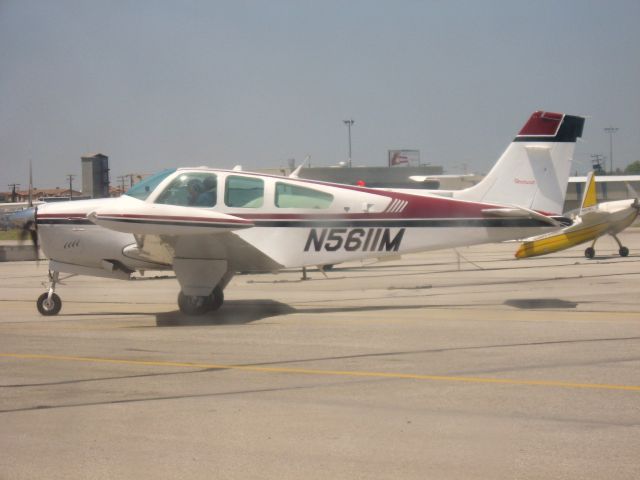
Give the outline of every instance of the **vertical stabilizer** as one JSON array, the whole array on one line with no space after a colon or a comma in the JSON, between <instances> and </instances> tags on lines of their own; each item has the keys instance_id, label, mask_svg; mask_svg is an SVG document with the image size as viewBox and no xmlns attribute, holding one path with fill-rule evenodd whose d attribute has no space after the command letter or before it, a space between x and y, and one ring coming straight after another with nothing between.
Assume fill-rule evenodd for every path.
<instances>
[{"instance_id":1,"label":"vertical stabilizer","mask_svg":"<svg viewBox=\"0 0 640 480\"><path fill-rule=\"evenodd\" d=\"M580 214L584 210L594 206L597 204L597 198L595 176L594 171L590 171L587 177L585 185L585 189L583 195L580 208Z\"/></svg>"},{"instance_id":2,"label":"vertical stabilizer","mask_svg":"<svg viewBox=\"0 0 640 480\"><path fill-rule=\"evenodd\" d=\"M452 193L453 198L473 201L514 205L545 213L556 214L562 213L569 176L571 162L577 139L581 137L584 124L583 117L540 111L533 113L529 119L486 177L478 184L470 188Z\"/></svg>"}]
</instances>

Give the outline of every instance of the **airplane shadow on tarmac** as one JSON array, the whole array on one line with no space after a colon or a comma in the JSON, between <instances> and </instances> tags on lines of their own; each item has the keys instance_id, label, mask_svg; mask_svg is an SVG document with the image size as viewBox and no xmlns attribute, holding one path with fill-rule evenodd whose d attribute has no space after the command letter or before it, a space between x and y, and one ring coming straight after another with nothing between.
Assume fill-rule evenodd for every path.
<instances>
[{"instance_id":1,"label":"airplane shadow on tarmac","mask_svg":"<svg viewBox=\"0 0 640 480\"><path fill-rule=\"evenodd\" d=\"M194 316L185 314L177 310L169 312L163 312L156 314L156 323L158 327L200 326L213 325L237 325L248 324L268 317L284 315L295 313L296 309L286 304L272 300L243 300L238 301L227 301L219 310L199 316Z\"/></svg>"},{"instance_id":2,"label":"airplane shadow on tarmac","mask_svg":"<svg viewBox=\"0 0 640 480\"><path fill-rule=\"evenodd\" d=\"M529 299L512 299L504 301L504 305L510 306L515 308L528 310L533 309L569 309L578 307L578 303L556 298L533 298Z\"/></svg>"},{"instance_id":3,"label":"airplane shadow on tarmac","mask_svg":"<svg viewBox=\"0 0 640 480\"><path fill-rule=\"evenodd\" d=\"M287 304L268 299L266 300L244 300L228 301L217 311L200 316L193 316L184 314L177 310L169 312L156 313L156 326L161 327L174 327L220 325L238 325L247 324L268 318L298 313L313 314L323 314L391 310L409 310L429 308L457 307L461 304L451 305L401 305L385 306L377 305L363 306L313 307L297 309Z\"/></svg>"}]
</instances>

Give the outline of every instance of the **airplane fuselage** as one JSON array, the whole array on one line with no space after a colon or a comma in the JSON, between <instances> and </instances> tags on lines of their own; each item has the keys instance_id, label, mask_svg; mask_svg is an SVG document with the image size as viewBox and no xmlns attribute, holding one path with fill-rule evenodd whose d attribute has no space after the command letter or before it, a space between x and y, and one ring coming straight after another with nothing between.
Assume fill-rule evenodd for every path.
<instances>
[{"instance_id":1,"label":"airplane fuselage","mask_svg":"<svg viewBox=\"0 0 640 480\"><path fill-rule=\"evenodd\" d=\"M478 211L476 215L448 217L440 215L432 218L405 218L376 213L326 215L278 214L250 214L226 209L225 213L252 222L252 227L236 231L215 249L208 251L206 245L216 238L214 233L207 235L194 235L189 239L194 248L200 249L202 258L231 258L230 267L238 271L274 270L274 263L269 263L262 269L252 256L232 255L234 251L247 244L262 252L281 268L287 268L328 264L428 250L448 248L527 237L548 231L554 227L534 219L512 218L486 218ZM47 257L61 264L71 264L101 269L105 260L120 264L129 270L170 268L172 264L171 248L166 248L152 256L143 257L135 248L139 241L133 234L116 231L92 223L86 216L98 208L106 208L117 203L117 199L76 201L71 205L53 204L40 207L38 213L38 226L42 247Z\"/></svg>"}]
</instances>

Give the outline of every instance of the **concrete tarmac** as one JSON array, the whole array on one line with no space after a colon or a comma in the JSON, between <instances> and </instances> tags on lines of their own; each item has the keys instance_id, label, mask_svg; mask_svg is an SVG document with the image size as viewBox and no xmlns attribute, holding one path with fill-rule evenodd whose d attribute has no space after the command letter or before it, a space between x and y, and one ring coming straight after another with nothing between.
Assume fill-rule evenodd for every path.
<instances>
[{"instance_id":1,"label":"concrete tarmac","mask_svg":"<svg viewBox=\"0 0 640 480\"><path fill-rule=\"evenodd\" d=\"M499 244L406 256L396 261L340 264L325 277L313 269L303 282L300 271L236 276L226 290L226 302L219 312L203 317L185 317L176 310L177 283L171 274L158 274L128 282L75 276L57 288L64 305L58 317L41 317L34 302L44 290L48 262L0 263L0 479L248 479L426 479L640 479L640 231L633 229L620 235L632 254L620 259L613 239L600 239L595 260L584 259L583 247L529 260L512 259L518 244Z\"/></svg>"}]
</instances>

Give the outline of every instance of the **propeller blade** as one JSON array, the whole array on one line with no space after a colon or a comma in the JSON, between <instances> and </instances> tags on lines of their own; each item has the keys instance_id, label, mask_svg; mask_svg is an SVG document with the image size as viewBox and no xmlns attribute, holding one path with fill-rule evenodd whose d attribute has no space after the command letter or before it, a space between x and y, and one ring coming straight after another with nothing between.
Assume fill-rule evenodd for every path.
<instances>
[{"instance_id":1,"label":"propeller blade","mask_svg":"<svg viewBox=\"0 0 640 480\"><path fill-rule=\"evenodd\" d=\"M29 237L35 250L36 256L38 256L39 247L39 243L36 218L37 214L37 207L32 207L34 208L24 210L11 214L10 221L12 225L18 227L18 238L21 243L24 243L27 238Z\"/></svg>"},{"instance_id":2,"label":"propeller blade","mask_svg":"<svg viewBox=\"0 0 640 480\"><path fill-rule=\"evenodd\" d=\"M22 243L26 240L28 232L27 226L25 223L18 231L18 237L20 242Z\"/></svg>"},{"instance_id":3,"label":"propeller blade","mask_svg":"<svg viewBox=\"0 0 640 480\"><path fill-rule=\"evenodd\" d=\"M39 260L39 243L37 223L37 216L38 210L37 205L34 209L32 227L29 231L34 249L36 258Z\"/></svg>"}]
</instances>

